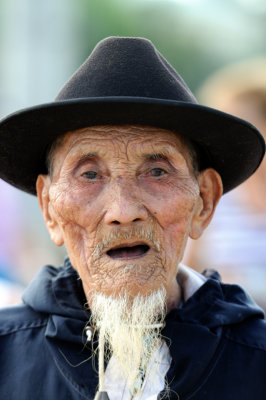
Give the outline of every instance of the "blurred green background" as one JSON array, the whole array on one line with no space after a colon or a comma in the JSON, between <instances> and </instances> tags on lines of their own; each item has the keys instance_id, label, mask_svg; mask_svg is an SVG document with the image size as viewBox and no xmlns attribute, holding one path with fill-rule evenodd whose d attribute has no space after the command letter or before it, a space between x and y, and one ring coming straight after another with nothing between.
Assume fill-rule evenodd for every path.
<instances>
[{"instance_id":1,"label":"blurred green background","mask_svg":"<svg viewBox=\"0 0 266 400\"><path fill-rule=\"evenodd\" d=\"M107 36L115 35L128 36L143 36L152 40L155 45L180 73L194 91L212 71L234 61L265 54L266 20L266 0L140 0L23 0L0 0L0 51L1 57L0 82L1 116L22 107L42 102L51 101L65 81L88 55L98 41Z\"/></svg>"},{"instance_id":2,"label":"blurred green background","mask_svg":"<svg viewBox=\"0 0 266 400\"><path fill-rule=\"evenodd\" d=\"M19 109L40 103L52 101L64 83L89 54L97 42L103 38L111 35L130 36L143 36L150 39L182 76L194 92L211 73L220 68L235 61L266 55L266 0L110 0L0 0L0 116L2 117ZM1 225L0 236L3 265L3 275L23 286L27 284L39 267L46 263L61 264L66 250L56 248L51 242L44 226L35 198L1 183L0 190Z\"/></svg>"}]
</instances>

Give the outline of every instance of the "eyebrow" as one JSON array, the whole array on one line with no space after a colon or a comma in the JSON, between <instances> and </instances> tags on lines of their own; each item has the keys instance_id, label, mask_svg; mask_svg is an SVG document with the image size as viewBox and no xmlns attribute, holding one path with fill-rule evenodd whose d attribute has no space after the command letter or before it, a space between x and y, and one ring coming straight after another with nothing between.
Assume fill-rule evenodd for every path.
<instances>
[{"instance_id":1,"label":"eyebrow","mask_svg":"<svg viewBox=\"0 0 266 400\"><path fill-rule=\"evenodd\" d=\"M75 165L75 170L77 169L83 164L89 160L94 158L97 157L98 157L98 152L92 152L85 154L80 157L78 161L76 167Z\"/></svg>"},{"instance_id":2,"label":"eyebrow","mask_svg":"<svg viewBox=\"0 0 266 400\"><path fill-rule=\"evenodd\" d=\"M146 160L168 160L168 156L166 154L159 152L161 153L151 153L143 154L142 157L143 158Z\"/></svg>"}]
</instances>

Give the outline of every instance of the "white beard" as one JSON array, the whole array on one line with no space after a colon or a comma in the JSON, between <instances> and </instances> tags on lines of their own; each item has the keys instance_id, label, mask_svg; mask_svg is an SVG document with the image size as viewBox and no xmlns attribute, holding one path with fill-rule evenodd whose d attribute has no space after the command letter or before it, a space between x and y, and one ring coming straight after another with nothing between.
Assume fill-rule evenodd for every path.
<instances>
[{"instance_id":1,"label":"white beard","mask_svg":"<svg viewBox=\"0 0 266 400\"><path fill-rule=\"evenodd\" d=\"M143 374L145 375L146 369L152 354L157 346L163 321L166 313L166 305L165 301L166 293L165 289L161 289L145 297L138 295L131 301L126 294L118 297L112 297L97 293L92 296L90 304L92 315L92 323L99 332L99 361L104 357L107 362L112 354L120 363L121 370L129 386L132 386L136 380ZM99 388L101 391L101 384L104 372L100 365L99 372Z\"/></svg>"}]
</instances>

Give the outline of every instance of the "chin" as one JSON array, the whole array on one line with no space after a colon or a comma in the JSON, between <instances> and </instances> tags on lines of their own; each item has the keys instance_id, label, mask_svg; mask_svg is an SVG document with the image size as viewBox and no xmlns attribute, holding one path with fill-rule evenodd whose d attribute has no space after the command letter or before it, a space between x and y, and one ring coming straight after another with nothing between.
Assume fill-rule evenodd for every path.
<instances>
[{"instance_id":1,"label":"chin","mask_svg":"<svg viewBox=\"0 0 266 400\"><path fill-rule=\"evenodd\" d=\"M132 299L138 296L146 297L165 287L162 283L156 282L152 280L133 279L133 278L126 279L118 284L110 286L106 286L106 291L102 285L102 292L106 295L114 297L126 296L131 299Z\"/></svg>"},{"instance_id":2,"label":"chin","mask_svg":"<svg viewBox=\"0 0 266 400\"><path fill-rule=\"evenodd\" d=\"M146 297L155 292L166 287L166 281L167 273L160 259L154 260L154 257L146 257L148 256L127 260L110 260L110 258L106 258L103 262L99 261L91 264L89 269L95 273L90 274L90 279L88 283L94 292L98 292L107 296L117 297L126 295L130 298L133 298L139 295L140 296ZM96 284L100 282L100 285Z\"/></svg>"}]
</instances>

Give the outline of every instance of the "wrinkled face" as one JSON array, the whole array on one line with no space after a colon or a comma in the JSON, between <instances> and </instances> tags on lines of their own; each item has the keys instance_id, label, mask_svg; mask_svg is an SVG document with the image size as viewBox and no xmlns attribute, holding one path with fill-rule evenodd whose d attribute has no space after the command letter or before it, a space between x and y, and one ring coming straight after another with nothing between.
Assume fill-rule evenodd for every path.
<instances>
[{"instance_id":1,"label":"wrinkled face","mask_svg":"<svg viewBox=\"0 0 266 400\"><path fill-rule=\"evenodd\" d=\"M41 176L37 185L41 206L47 209L44 216L53 241L58 245L65 243L72 264L81 277L87 297L92 290L107 294L116 294L125 291L131 296L138 294L148 294L164 286L169 296L174 284L178 264L181 259L188 236L197 220L202 204L198 182L193 172L189 152L180 138L172 132L156 128L136 126L107 126L103 127L92 127L66 134L62 142L55 152L54 159L53 178Z\"/></svg>"}]
</instances>

